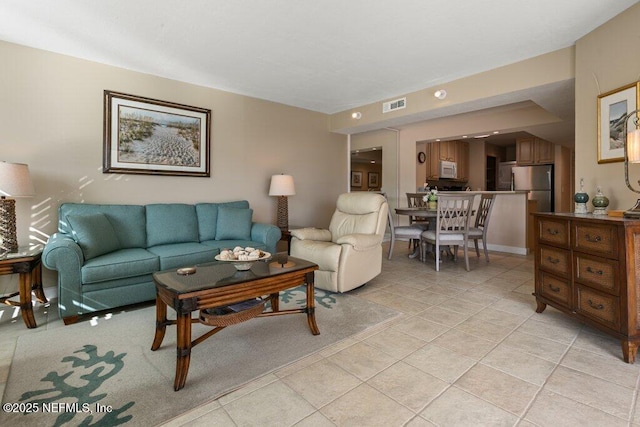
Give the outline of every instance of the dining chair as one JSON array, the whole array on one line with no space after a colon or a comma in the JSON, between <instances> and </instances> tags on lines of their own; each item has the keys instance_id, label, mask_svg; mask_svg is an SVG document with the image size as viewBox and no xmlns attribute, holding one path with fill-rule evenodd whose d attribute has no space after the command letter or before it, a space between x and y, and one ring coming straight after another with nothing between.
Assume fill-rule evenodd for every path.
<instances>
[{"instance_id":1,"label":"dining chair","mask_svg":"<svg viewBox=\"0 0 640 427\"><path fill-rule=\"evenodd\" d=\"M440 246L454 246L454 260L457 260L457 252L458 246L463 246L466 270L469 271L468 247L470 219L475 195L449 195L439 194L435 230L426 230L421 233L421 240L422 250L425 250L426 243L430 244L434 246L435 263L435 271L439 271L441 251ZM425 254L420 257L425 260Z\"/></svg>"},{"instance_id":2,"label":"dining chair","mask_svg":"<svg viewBox=\"0 0 640 427\"><path fill-rule=\"evenodd\" d=\"M406 193L407 199L407 206L411 208L427 208L427 202L422 198L429 193ZM424 227L422 228L424 229L428 228L429 221L423 218L409 216L409 221L410 225L415 223Z\"/></svg>"},{"instance_id":3,"label":"dining chair","mask_svg":"<svg viewBox=\"0 0 640 427\"><path fill-rule=\"evenodd\" d=\"M473 239L477 256L480 257L478 241L482 240L484 254L486 262L489 262L488 252L487 248L486 237L489 221L494 202L495 194L482 194L480 202L476 214L475 225L469 229L469 239Z\"/></svg>"},{"instance_id":4,"label":"dining chair","mask_svg":"<svg viewBox=\"0 0 640 427\"><path fill-rule=\"evenodd\" d=\"M394 246L396 240L405 241L409 241L410 247L413 243L414 254L409 255L412 257L422 255L421 238L421 233L426 229L420 225L398 226L394 225L390 208L388 214L388 223L390 231L390 242L388 254L388 259L391 260L392 258ZM386 199L386 194L383 194Z\"/></svg>"}]
</instances>

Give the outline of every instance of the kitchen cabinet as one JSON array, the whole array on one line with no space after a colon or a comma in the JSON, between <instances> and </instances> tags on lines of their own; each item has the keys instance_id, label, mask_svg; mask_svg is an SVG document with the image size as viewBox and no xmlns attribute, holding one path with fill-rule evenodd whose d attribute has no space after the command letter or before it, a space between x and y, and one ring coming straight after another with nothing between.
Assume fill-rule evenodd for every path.
<instances>
[{"instance_id":1,"label":"kitchen cabinet","mask_svg":"<svg viewBox=\"0 0 640 427\"><path fill-rule=\"evenodd\" d=\"M640 250L640 220L603 216L563 213L535 213L534 217L535 231L535 296L537 304L536 312L541 313L549 305L620 340L624 359L628 363L634 363L640 338L640 276L638 254Z\"/></svg>"},{"instance_id":2,"label":"kitchen cabinet","mask_svg":"<svg viewBox=\"0 0 640 427\"><path fill-rule=\"evenodd\" d=\"M425 163L421 164L418 161L417 168L417 179L420 180L419 176L425 176L426 181L439 179L440 161L443 160L455 162L457 165L458 176L457 181L467 181L469 176L469 143L466 141L460 141L455 140L451 141L423 142L417 142L417 153L422 150L426 156Z\"/></svg>"},{"instance_id":3,"label":"kitchen cabinet","mask_svg":"<svg viewBox=\"0 0 640 427\"><path fill-rule=\"evenodd\" d=\"M468 181L469 173L469 143L466 141L455 141L456 155L455 160L457 164L457 179L464 182Z\"/></svg>"},{"instance_id":4,"label":"kitchen cabinet","mask_svg":"<svg viewBox=\"0 0 640 427\"><path fill-rule=\"evenodd\" d=\"M516 160L518 165L552 164L554 160L554 148L553 143L536 137L529 137L525 138L520 138L516 140Z\"/></svg>"},{"instance_id":5,"label":"kitchen cabinet","mask_svg":"<svg viewBox=\"0 0 640 427\"><path fill-rule=\"evenodd\" d=\"M436 143L439 145L439 158L440 160L456 162L457 146L457 141L441 141Z\"/></svg>"},{"instance_id":6,"label":"kitchen cabinet","mask_svg":"<svg viewBox=\"0 0 640 427\"><path fill-rule=\"evenodd\" d=\"M427 180L435 180L439 179L439 164L440 160L439 153L439 143L435 142L431 142L426 144L426 158L427 156L426 164Z\"/></svg>"}]
</instances>

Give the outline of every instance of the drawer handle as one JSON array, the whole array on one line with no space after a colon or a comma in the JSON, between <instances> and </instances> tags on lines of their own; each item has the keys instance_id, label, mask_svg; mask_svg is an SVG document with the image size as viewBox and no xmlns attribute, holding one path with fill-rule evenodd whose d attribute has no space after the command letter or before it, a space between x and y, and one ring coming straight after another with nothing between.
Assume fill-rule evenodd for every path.
<instances>
[{"instance_id":1,"label":"drawer handle","mask_svg":"<svg viewBox=\"0 0 640 427\"><path fill-rule=\"evenodd\" d=\"M547 260L548 262L552 264L557 264L561 261L557 258L552 258L549 256L548 255Z\"/></svg>"},{"instance_id":2,"label":"drawer handle","mask_svg":"<svg viewBox=\"0 0 640 427\"><path fill-rule=\"evenodd\" d=\"M590 273L595 274L602 276L604 274L603 270L593 270L590 266L586 268L586 271Z\"/></svg>"},{"instance_id":3,"label":"drawer handle","mask_svg":"<svg viewBox=\"0 0 640 427\"><path fill-rule=\"evenodd\" d=\"M597 304L597 305L592 302L593 301L589 299L588 301L587 301L590 307L595 309L598 310L602 310L604 309L604 305L600 304Z\"/></svg>"},{"instance_id":4,"label":"drawer handle","mask_svg":"<svg viewBox=\"0 0 640 427\"><path fill-rule=\"evenodd\" d=\"M588 242L596 243L601 241L602 240L601 236L596 236L592 238L590 235L591 234L586 234L585 237Z\"/></svg>"},{"instance_id":5,"label":"drawer handle","mask_svg":"<svg viewBox=\"0 0 640 427\"><path fill-rule=\"evenodd\" d=\"M547 233L554 236L558 234L559 234L558 230L553 230L549 228L547 229Z\"/></svg>"},{"instance_id":6,"label":"drawer handle","mask_svg":"<svg viewBox=\"0 0 640 427\"><path fill-rule=\"evenodd\" d=\"M552 284L548 284L549 289L554 292L557 293L559 293L561 289L559 288L561 287L556 287L554 288Z\"/></svg>"}]
</instances>

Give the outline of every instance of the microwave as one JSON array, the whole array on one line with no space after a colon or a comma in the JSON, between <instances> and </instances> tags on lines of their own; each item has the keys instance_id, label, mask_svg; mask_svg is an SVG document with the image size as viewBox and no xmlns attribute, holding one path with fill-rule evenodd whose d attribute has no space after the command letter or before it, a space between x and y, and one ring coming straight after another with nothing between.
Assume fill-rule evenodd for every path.
<instances>
[{"instance_id":1,"label":"microwave","mask_svg":"<svg viewBox=\"0 0 640 427\"><path fill-rule=\"evenodd\" d=\"M440 161L440 171L439 178L446 178L453 179L457 178L457 163L450 161Z\"/></svg>"}]
</instances>

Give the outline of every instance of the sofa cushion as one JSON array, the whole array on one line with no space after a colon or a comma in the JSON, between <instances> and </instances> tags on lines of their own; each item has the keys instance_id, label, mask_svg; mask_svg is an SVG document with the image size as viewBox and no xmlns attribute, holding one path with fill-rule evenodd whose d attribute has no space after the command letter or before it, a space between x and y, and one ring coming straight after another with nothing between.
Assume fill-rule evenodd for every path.
<instances>
[{"instance_id":1,"label":"sofa cushion","mask_svg":"<svg viewBox=\"0 0 640 427\"><path fill-rule=\"evenodd\" d=\"M142 248L134 249L124 249L113 252L97 257L86 262L81 269L82 283L87 284L95 283L154 273L160 269L160 264L158 256Z\"/></svg>"},{"instance_id":2,"label":"sofa cushion","mask_svg":"<svg viewBox=\"0 0 640 427\"><path fill-rule=\"evenodd\" d=\"M217 219L218 211L219 207L245 208L244 209L249 208L249 203L245 200L240 201L219 203L200 203L196 205L196 209L198 220L199 238L200 242L216 239Z\"/></svg>"},{"instance_id":3,"label":"sofa cushion","mask_svg":"<svg viewBox=\"0 0 640 427\"><path fill-rule=\"evenodd\" d=\"M81 248L86 261L98 256L118 250L121 246L114 229L108 218L103 213L94 213L96 214L78 215L70 215L66 218L72 230L72 236Z\"/></svg>"},{"instance_id":4,"label":"sofa cushion","mask_svg":"<svg viewBox=\"0 0 640 427\"><path fill-rule=\"evenodd\" d=\"M84 215L103 214L108 218L113 228L122 248L141 248L146 247L146 227L145 206L137 205L99 205L79 203L63 203L59 209L59 230L64 233L72 233L71 227L68 222L68 216L73 215Z\"/></svg>"},{"instance_id":5,"label":"sofa cushion","mask_svg":"<svg viewBox=\"0 0 640 427\"><path fill-rule=\"evenodd\" d=\"M189 242L198 242L198 227L196 211L194 205L180 204L152 204L146 206L147 226L147 247L150 247L167 244Z\"/></svg>"},{"instance_id":6,"label":"sofa cushion","mask_svg":"<svg viewBox=\"0 0 640 427\"><path fill-rule=\"evenodd\" d=\"M216 233L216 240L251 240L251 234L252 216L253 210L249 209L226 207L221 206L218 210Z\"/></svg>"},{"instance_id":7,"label":"sofa cushion","mask_svg":"<svg viewBox=\"0 0 640 427\"><path fill-rule=\"evenodd\" d=\"M160 269L163 270L191 266L208 262L213 262L215 256L218 252L214 248L198 243L178 243L176 244L162 245L148 248L148 251L159 256L160 262Z\"/></svg>"}]
</instances>

